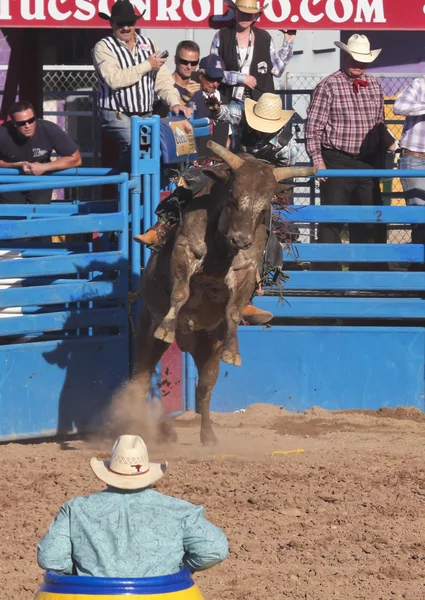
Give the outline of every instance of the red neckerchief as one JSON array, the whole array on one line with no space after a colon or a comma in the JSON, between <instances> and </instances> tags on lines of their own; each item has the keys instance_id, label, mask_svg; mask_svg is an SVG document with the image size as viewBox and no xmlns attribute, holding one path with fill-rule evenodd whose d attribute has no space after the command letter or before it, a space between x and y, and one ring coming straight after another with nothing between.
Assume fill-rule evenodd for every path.
<instances>
[{"instance_id":1,"label":"red neckerchief","mask_svg":"<svg viewBox=\"0 0 425 600\"><path fill-rule=\"evenodd\" d=\"M362 87L367 87L368 85L368 81L360 79L354 79L353 82L353 89L355 94L358 94L360 85Z\"/></svg>"}]
</instances>

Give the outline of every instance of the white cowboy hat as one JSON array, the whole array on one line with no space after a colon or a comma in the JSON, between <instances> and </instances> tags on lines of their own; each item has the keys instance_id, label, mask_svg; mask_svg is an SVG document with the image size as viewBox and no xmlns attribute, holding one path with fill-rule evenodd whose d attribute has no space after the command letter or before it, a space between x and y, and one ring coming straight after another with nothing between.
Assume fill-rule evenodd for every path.
<instances>
[{"instance_id":1,"label":"white cowboy hat","mask_svg":"<svg viewBox=\"0 0 425 600\"><path fill-rule=\"evenodd\" d=\"M335 41L334 44L342 50L350 55L359 62L366 63L371 63L377 58L381 51L381 49L375 50L370 50L370 42L366 36L358 34L354 34L348 39L347 45L339 41Z\"/></svg>"},{"instance_id":2,"label":"white cowboy hat","mask_svg":"<svg viewBox=\"0 0 425 600\"><path fill-rule=\"evenodd\" d=\"M235 2L232 0L225 0L226 5L234 10L238 10L244 13L253 14L261 13L267 8L268 4L259 8L257 0L236 0Z\"/></svg>"},{"instance_id":3,"label":"white cowboy hat","mask_svg":"<svg viewBox=\"0 0 425 600\"><path fill-rule=\"evenodd\" d=\"M248 124L251 128L264 133L274 133L280 130L291 119L295 112L292 110L283 110L280 96L272 93L263 93L257 102L249 98L245 98L245 116Z\"/></svg>"},{"instance_id":4,"label":"white cowboy hat","mask_svg":"<svg viewBox=\"0 0 425 600\"><path fill-rule=\"evenodd\" d=\"M94 456L90 461L90 465L95 475L102 481L108 485L120 489L131 490L142 489L148 487L161 478L165 473L167 466L167 462L161 464L157 463L150 463L147 448L145 443L141 437L133 435L122 435L116 441L113 446L111 456L109 461L105 461L97 460Z\"/></svg>"}]
</instances>

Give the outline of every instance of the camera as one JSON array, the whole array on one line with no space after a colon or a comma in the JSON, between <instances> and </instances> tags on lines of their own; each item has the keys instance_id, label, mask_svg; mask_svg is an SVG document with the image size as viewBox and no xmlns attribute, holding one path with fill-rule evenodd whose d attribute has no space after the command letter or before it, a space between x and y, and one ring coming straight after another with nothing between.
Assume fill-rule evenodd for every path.
<instances>
[{"instance_id":1,"label":"camera","mask_svg":"<svg viewBox=\"0 0 425 600\"><path fill-rule=\"evenodd\" d=\"M159 54L157 58L161 59L168 58L169 54L170 53L166 50L163 51Z\"/></svg>"},{"instance_id":2,"label":"camera","mask_svg":"<svg viewBox=\"0 0 425 600\"><path fill-rule=\"evenodd\" d=\"M199 71L193 71L191 74L191 75L190 79L196 83L200 83L200 75Z\"/></svg>"}]
</instances>

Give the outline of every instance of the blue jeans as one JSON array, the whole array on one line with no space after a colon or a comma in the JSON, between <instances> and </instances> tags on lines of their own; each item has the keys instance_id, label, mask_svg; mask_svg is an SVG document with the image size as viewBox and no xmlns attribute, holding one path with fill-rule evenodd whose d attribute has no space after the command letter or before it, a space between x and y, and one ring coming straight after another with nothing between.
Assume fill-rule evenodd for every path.
<instances>
[{"instance_id":1,"label":"blue jeans","mask_svg":"<svg viewBox=\"0 0 425 600\"><path fill-rule=\"evenodd\" d=\"M425 206L425 178L421 177L413 177L411 178L401 178L404 193L407 206ZM414 170L425 169L425 158L416 157L416 156L403 155L400 159L399 168L402 169L410 169ZM420 224L416 225L412 225L412 243L422 244L425 243L425 224Z\"/></svg>"}]
</instances>

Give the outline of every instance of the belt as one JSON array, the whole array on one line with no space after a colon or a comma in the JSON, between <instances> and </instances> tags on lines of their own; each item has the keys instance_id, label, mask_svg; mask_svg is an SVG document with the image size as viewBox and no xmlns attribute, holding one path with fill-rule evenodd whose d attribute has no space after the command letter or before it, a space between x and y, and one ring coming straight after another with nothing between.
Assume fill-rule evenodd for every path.
<instances>
[{"instance_id":1,"label":"belt","mask_svg":"<svg viewBox=\"0 0 425 600\"><path fill-rule=\"evenodd\" d=\"M128 117L137 116L141 117L145 116L150 115L153 113L151 111L141 112L128 112L120 111L112 109L105 108L100 110L105 110L109 112L112 112L116 114L123 114Z\"/></svg>"},{"instance_id":2,"label":"belt","mask_svg":"<svg viewBox=\"0 0 425 600\"><path fill-rule=\"evenodd\" d=\"M417 152L408 150L404 148L403 147L401 151L402 155L404 155L413 156L423 158L425 159L425 152Z\"/></svg>"}]
</instances>

